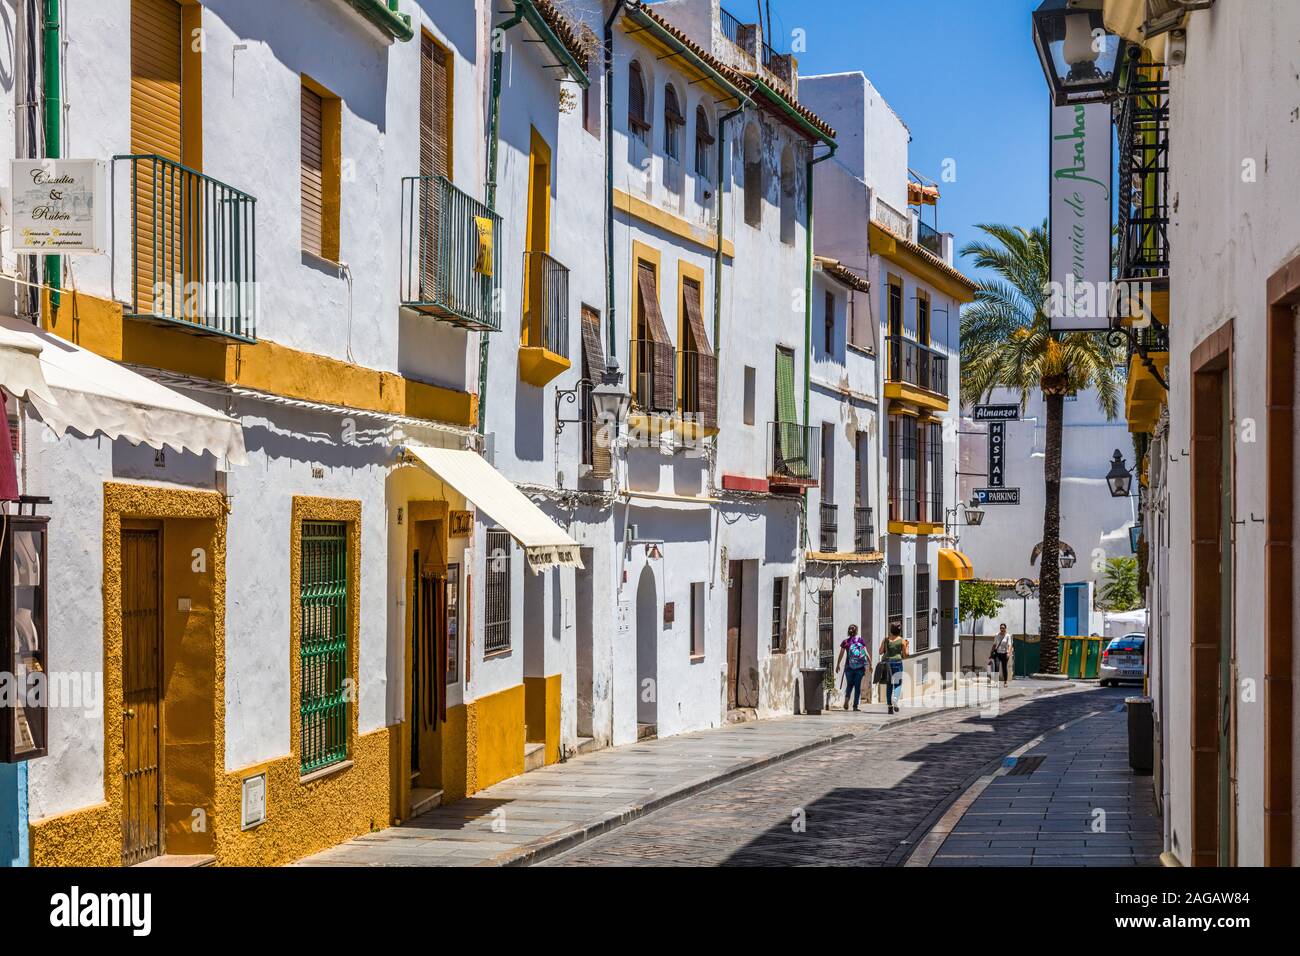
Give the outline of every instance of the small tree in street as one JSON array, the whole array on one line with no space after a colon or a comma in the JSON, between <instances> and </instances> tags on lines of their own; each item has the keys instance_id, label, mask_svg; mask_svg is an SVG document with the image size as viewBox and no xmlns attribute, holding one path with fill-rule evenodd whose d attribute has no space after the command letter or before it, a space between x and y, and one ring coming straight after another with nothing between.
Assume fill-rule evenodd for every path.
<instances>
[{"instance_id":1,"label":"small tree in street","mask_svg":"<svg viewBox=\"0 0 1300 956\"><path fill-rule=\"evenodd\" d=\"M959 618L961 622L978 620L997 616L1004 603L998 596L998 589L993 583L981 581L962 581L959 588Z\"/></svg>"},{"instance_id":2,"label":"small tree in street","mask_svg":"<svg viewBox=\"0 0 1300 956\"><path fill-rule=\"evenodd\" d=\"M1137 559L1133 557L1108 558L1103 574L1103 584L1099 590L1097 602L1099 609L1110 611L1125 611L1137 609L1143 605L1138 586L1138 568Z\"/></svg>"},{"instance_id":3,"label":"small tree in street","mask_svg":"<svg viewBox=\"0 0 1300 956\"><path fill-rule=\"evenodd\" d=\"M995 277L982 281L973 301L961 314L961 400L965 406L985 400L994 389L1005 388L1020 393L1022 409L1035 389L1042 393L1046 407L1044 471L1045 495L1039 589L1041 670L1051 673L1057 672L1060 607L1059 533L1064 400L1092 388L1107 419L1116 418L1123 388L1120 351L1106 344L1104 335L1088 332L1054 333L1049 318L1050 243L1046 222L1031 230L1005 225L979 225L991 241L977 241L964 247L961 254L972 256L976 267L993 271Z\"/></svg>"}]
</instances>

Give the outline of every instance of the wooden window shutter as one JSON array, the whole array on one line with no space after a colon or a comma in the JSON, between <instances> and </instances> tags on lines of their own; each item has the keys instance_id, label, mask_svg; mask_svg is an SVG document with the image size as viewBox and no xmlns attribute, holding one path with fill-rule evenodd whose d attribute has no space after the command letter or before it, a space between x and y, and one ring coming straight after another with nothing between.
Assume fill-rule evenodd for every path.
<instances>
[{"instance_id":1,"label":"wooden window shutter","mask_svg":"<svg viewBox=\"0 0 1300 956\"><path fill-rule=\"evenodd\" d=\"M301 228L302 246L304 250L324 258L325 157L324 152L324 104L321 95L304 84L301 88Z\"/></svg>"},{"instance_id":2,"label":"wooden window shutter","mask_svg":"<svg viewBox=\"0 0 1300 956\"><path fill-rule=\"evenodd\" d=\"M686 330L690 345L695 353L698 395L698 411L705 427L711 428L717 425L717 370L713 352L703 320L701 305L701 289L696 281L688 279L683 282L683 297L687 320Z\"/></svg>"},{"instance_id":3,"label":"wooden window shutter","mask_svg":"<svg viewBox=\"0 0 1300 956\"><path fill-rule=\"evenodd\" d=\"M581 312L583 378L595 382L603 375L606 368L600 334L600 316L595 310L583 305ZM600 477L612 475L612 431L596 421L589 393L586 398L587 406L585 414L588 421L590 450L590 461L593 475Z\"/></svg>"},{"instance_id":4,"label":"wooden window shutter","mask_svg":"<svg viewBox=\"0 0 1300 956\"><path fill-rule=\"evenodd\" d=\"M451 84L450 65L446 52L427 35L421 37L420 97L420 174L423 178L420 193L421 215L421 298L427 301L440 298L437 282L438 251L442 193L435 177L451 178Z\"/></svg>"},{"instance_id":5,"label":"wooden window shutter","mask_svg":"<svg viewBox=\"0 0 1300 956\"><path fill-rule=\"evenodd\" d=\"M639 64L632 63L629 72L628 104L629 118L629 125L634 131L646 127L645 92L643 75Z\"/></svg>"},{"instance_id":6,"label":"wooden window shutter","mask_svg":"<svg viewBox=\"0 0 1300 956\"><path fill-rule=\"evenodd\" d=\"M587 306L582 306L581 319L583 350L583 359L586 364L585 377L594 381L605 373L605 364L599 324L599 314Z\"/></svg>"},{"instance_id":7,"label":"wooden window shutter","mask_svg":"<svg viewBox=\"0 0 1300 956\"><path fill-rule=\"evenodd\" d=\"M657 295L655 268L647 262L638 262L638 291L646 335L650 343L647 350L653 353L651 370L653 375L651 403L654 411L673 412L676 404L674 377L675 354L671 338L661 313Z\"/></svg>"},{"instance_id":8,"label":"wooden window shutter","mask_svg":"<svg viewBox=\"0 0 1300 956\"><path fill-rule=\"evenodd\" d=\"M182 161L182 21L180 5L173 0L131 0L131 152L138 155L157 155L176 164ZM134 226L135 232L135 297L137 310L151 315L171 303L154 302L155 284L173 282L175 277L169 274L180 260L178 238L181 215L178 176L162 164L139 161L135 168Z\"/></svg>"},{"instance_id":9,"label":"wooden window shutter","mask_svg":"<svg viewBox=\"0 0 1300 956\"><path fill-rule=\"evenodd\" d=\"M789 348L778 347L776 357L776 413L778 422L787 423L797 423L797 416L795 394L795 365L794 352Z\"/></svg>"}]
</instances>

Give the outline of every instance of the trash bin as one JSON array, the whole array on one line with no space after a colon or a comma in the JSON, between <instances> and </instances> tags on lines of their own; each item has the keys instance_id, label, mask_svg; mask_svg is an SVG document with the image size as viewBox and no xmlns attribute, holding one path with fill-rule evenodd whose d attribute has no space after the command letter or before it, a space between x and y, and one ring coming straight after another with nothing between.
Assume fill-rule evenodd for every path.
<instances>
[{"instance_id":1,"label":"trash bin","mask_svg":"<svg viewBox=\"0 0 1300 956\"><path fill-rule=\"evenodd\" d=\"M1130 767L1136 774L1147 775L1153 773L1153 738L1154 734L1152 700L1148 697L1130 697L1126 699L1128 731L1128 747Z\"/></svg>"},{"instance_id":2,"label":"trash bin","mask_svg":"<svg viewBox=\"0 0 1300 956\"><path fill-rule=\"evenodd\" d=\"M801 672L803 680L804 713L808 715L818 715L822 713L824 706L824 668L803 668Z\"/></svg>"}]
</instances>

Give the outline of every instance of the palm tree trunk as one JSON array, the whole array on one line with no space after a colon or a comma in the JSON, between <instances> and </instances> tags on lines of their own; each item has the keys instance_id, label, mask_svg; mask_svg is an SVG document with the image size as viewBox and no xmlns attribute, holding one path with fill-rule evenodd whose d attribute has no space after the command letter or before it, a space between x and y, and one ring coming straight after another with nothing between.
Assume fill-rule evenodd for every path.
<instances>
[{"instance_id":1,"label":"palm tree trunk","mask_svg":"<svg viewBox=\"0 0 1300 956\"><path fill-rule=\"evenodd\" d=\"M1057 390L1044 388L1046 410L1045 460L1044 464L1045 498L1043 521L1043 547L1040 559L1039 605L1040 617L1040 668L1043 673L1055 673L1059 672L1058 642L1060 619L1060 579L1059 556L1060 514L1060 491L1062 456L1063 410L1064 394Z\"/></svg>"}]
</instances>

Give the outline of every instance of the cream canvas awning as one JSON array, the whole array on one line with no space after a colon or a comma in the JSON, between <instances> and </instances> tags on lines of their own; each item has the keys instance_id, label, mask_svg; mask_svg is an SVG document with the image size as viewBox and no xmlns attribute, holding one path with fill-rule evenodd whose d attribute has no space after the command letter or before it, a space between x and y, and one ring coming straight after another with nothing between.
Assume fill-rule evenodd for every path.
<instances>
[{"instance_id":1,"label":"cream canvas awning","mask_svg":"<svg viewBox=\"0 0 1300 956\"><path fill-rule=\"evenodd\" d=\"M421 465L487 514L511 535L525 551L529 566L535 573L556 566L582 567L579 545L511 482L477 453L464 450L403 445L404 455Z\"/></svg>"},{"instance_id":2,"label":"cream canvas awning","mask_svg":"<svg viewBox=\"0 0 1300 956\"><path fill-rule=\"evenodd\" d=\"M0 316L0 385L17 398L32 403L44 422L61 437L69 427L89 437L100 431L109 438L199 454L208 453L235 465L248 463L240 422L131 370L14 317Z\"/></svg>"}]
</instances>

